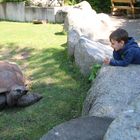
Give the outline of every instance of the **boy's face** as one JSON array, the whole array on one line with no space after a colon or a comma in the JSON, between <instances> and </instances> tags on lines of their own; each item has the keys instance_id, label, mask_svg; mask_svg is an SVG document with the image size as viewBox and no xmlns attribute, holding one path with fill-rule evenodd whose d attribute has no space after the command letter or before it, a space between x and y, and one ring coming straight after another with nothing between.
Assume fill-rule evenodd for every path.
<instances>
[{"instance_id":1,"label":"boy's face","mask_svg":"<svg viewBox=\"0 0 140 140\"><path fill-rule=\"evenodd\" d=\"M110 41L111 43L111 47L116 51L117 51L123 48L124 46L124 41L122 40L119 42L115 40L110 39L112 40Z\"/></svg>"}]
</instances>

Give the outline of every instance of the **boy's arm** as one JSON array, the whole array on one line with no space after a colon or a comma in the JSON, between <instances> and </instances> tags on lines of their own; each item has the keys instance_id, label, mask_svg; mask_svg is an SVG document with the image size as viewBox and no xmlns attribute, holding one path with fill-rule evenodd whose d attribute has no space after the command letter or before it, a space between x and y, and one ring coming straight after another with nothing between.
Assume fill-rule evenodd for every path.
<instances>
[{"instance_id":1,"label":"boy's arm","mask_svg":"<svg viewBox=\"0 0 140 140\"><path fill-rule=\"evenodd\" d=\"M121 56L118 52L114 51L113 52L113 58L116 60L122 60Z\"/></svg>"},{"instance_id":2,"label":"boy's arm","mask_svg":"<svg viewBox=\"0 0 140 140\"><path fill-rule=\"evenodd\" d=\"M129 51L125 53L124 56L123 60L121 60L111 59L109 64L113 66L126 66L130 64L132 62L134 55L131 51Z\"/></svg>"}]
</instances>

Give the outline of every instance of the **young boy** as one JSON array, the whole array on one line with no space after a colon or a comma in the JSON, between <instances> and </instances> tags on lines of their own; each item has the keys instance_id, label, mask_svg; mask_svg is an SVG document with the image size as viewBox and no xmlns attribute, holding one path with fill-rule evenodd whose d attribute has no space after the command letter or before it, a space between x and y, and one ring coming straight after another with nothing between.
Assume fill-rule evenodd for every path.
<instances>
[{"instance_id":1,"label":"young boy","mask_svg":"<svg viewBox=\"0 0 140 140\"><path fill-rule=\"evenodd\" d=\"M119 28L117 29L110 34L109 38L111 43L111 47L114 49L113 54L114 59L105 58L104 61L105 64L108 64L114 66L126 66L130 64L140 64L140 48L133 38L128 36L128 32L126 30Z\"/></svg>"}]
</instances>

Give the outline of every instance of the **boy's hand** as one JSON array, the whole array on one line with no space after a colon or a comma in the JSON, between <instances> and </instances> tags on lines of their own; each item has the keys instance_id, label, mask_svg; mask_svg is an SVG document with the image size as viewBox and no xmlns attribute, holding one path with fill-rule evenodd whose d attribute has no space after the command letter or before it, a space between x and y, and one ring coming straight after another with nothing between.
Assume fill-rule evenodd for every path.
<instances>
[{"instance_id":1,"label":"boy's hand","mask_svg":"<svg viewBox=\"0 0 140 140\"><path fill-rule=\"evenodd\" d=\"M110 64L110 59L109 58L105 58L103 62L105 63L103 64Z\"/></svg>"}]
</instances>

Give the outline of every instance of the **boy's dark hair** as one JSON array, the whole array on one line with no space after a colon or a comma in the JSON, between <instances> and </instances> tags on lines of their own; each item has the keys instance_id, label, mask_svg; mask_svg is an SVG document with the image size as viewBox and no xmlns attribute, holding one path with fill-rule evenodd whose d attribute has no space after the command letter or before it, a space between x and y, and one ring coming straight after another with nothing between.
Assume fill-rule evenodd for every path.
<instances>
[{"instance_id":1,"label":"boy's dark hair","mask_svg":"<svg viewBox=\"0 0 140 140\"><path fill-rule=\"evenodd\" d=\"M122 40L126 43L128 40L128 32L126 30L119 28L117 29L111 33L109 37L110 41L113 40L115 40L119 42Z\"/></svg>"}]
</instances>

